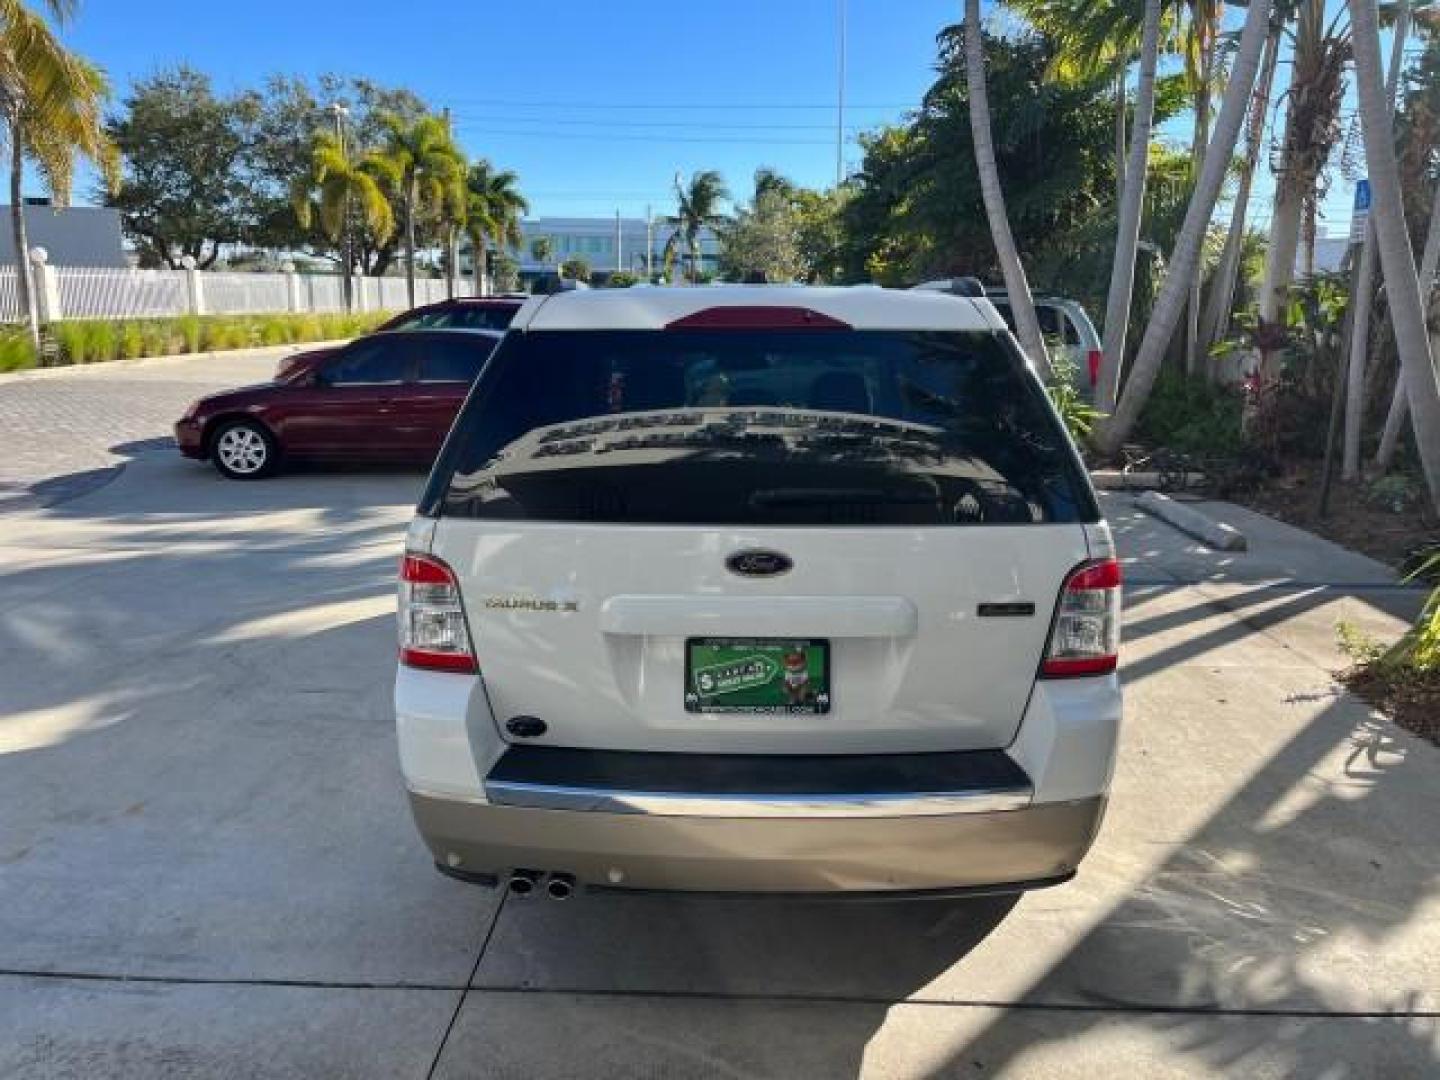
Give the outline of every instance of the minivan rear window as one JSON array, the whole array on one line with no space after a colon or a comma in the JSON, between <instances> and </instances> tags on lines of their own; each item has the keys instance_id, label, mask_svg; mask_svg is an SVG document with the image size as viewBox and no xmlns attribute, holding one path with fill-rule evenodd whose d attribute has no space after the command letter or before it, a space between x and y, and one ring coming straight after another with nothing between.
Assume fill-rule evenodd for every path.
<instances>
[{"instance_id":1,"label":"minivan rear window","mask_svg":"<svg viewBox=\"0 0 1440 1080\"><path fill-rule=\"evenodd\" d=\"M503 342L472 393L432 475L421 512L482 519L645 524L746 525L1006 525L1098 520L1098 512L1073 450L1040 386L1006 336L984 331L697 330L653 331L552 331L512 334Z\"/></svg>"}]
</instances>

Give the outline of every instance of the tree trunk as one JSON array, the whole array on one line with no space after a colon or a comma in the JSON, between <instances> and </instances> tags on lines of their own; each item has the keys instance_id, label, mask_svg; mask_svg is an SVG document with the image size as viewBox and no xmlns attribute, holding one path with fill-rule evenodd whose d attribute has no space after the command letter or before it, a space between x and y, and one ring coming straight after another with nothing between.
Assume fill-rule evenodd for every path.
<instances>
[{"instance_id":1,"label":"tree trunk","mask_svg":"<svg viewBox=\"0 0 1440 1080\"><path fill-rule=\"evenodd\" d=\"M1378 470L1383 473L1391 467L1402 431L1409 412L1409 403L1403 375L1397 371L1396 383L1375 463ZM1440 183L1437 183L1432 204L1432 210L1423 253L1420 274L1422 298L1428 303L1433 291L1437 266L1440 261Z\"/></svg>"},{"instance_id":2,"label":"tree trunk","mask_svg":"<svg viewBox=\"0 0 1440 1080\"><path fill-rule=\"evenodd\" d=\"M472 239L473 249L472 257L474 278L474 295L479 296L487 295L486 271L487 267L486 235L482 232L478 232Z\"/></svg>"},{"instance_id":3,"label":"tree trunk","mask_svg":"<svg viewBox=\"0 0 1440 1080\"><path fill-rule=\"evenodd\" d=\"M1008 222L994 151L984 69L979 0L965 0L965 46L970 126L982 194L989 225L1021 345L1042 377L1048 379L1051 373L1043 337L1039 327L1029 286Z\"/></svg>"},{"instance_id":4,"label":"tree trunk","mask_svg":"<svg viewBox=\"0 0 1440 1080\"><path fill-rule=\"evenodd\" d=\"M416 306L415 268L415 206L418 199L418 180L412 176L407 183L404 203L407 293L408 305L411 309Z\"/></svg>"},{"instance_id":5,"label":"tree trunk","mask_svg":"<svg viewBox=\"0 0 1440 1080\"><path fill-rule=\"evenodd\" d=\"M16 264L16 280L19 305L25 317L30 340L38 358L41 345L39 314L30 264L27 228L24 216L23 184L24 162L24 143L22 126L13 118L10 123L11 170L10 181L11 220Z\"/></svg>"},{"instance_id":6,"label":"tree trunk","mask_svg":"<svg viewBox=\"0 0 1440 1080\"><path fill-rule=\"evenodd\" d=\"M1160 0L1145 0L1140 62L1131 147L1122 180L1116 244L1105 314L1100 375L1095 406L1104 413L1112 412L1116 404L1124 358L1132 298L1137 247L1144 203L1149 146L1153 116L1155 83L1162 5Z\"/></svg>"},{"instance_id":7,"label":"tree trunk","mask_svg":"<svg viewBox=\"0 0 1440 1080\"><path fill-rule=\"evenodd\" d=\"M1213 76L1214 49L1218 28L1212 27L1208 37L1210 43L1202 57L1200 75L1201 86L1196 99L1194 136L1192 144L1192 175L1197 177L1203 170L1206 148L1209 140L1210 86ZM1199 351L1199 332L1204 266L1202 248L1202 257L1192 277L1186 313L1184 364L1186 374L1193 377L1199 369L1201 362ZM1217 5L1217 18L1224 5Z\"/></svg>"},{"instance_id":8,"label":"tree trunk","mask_svg":"<svg viewBox=\"0 0 1440 1080\"><path fill-rule=\"evenodd\" d=\"M1282 161L1282 169L1278 178L1269 236L1267 244L1264 274L1259 300L1259 319L1264 325L1273 324L1283 319L1296 258L1304 200L1300 186L1290 180Z\"/></svg>"},{"instance_id":9,"label":"tree trunk","mask_svg":"<svg viewBox=\"0 0 1440 1080\"><path fill-rule=\"evenodd\" d=\"M1312 277L1315 271L1315 253L1317 226L1317 203L1312 199L1303 207L1300 240L1300 278L1305 279Z\"/></svg>"},{"instance_id":10,"label":"tree trunk","mask_svg":"<svg viewBox=\"0 0 1440 1080\"><path fill-rule=\"evenodd\" d=\"M1116 73L1115 84L1115 152L1116 202L1117 208L1122 204L1126 185L1127 155L1126 118L1126 65L1121 63Z\"/></svg>"},{"instance_id":11,"label":"tree trunk","mask_svg":"<svg viewBox=\"0 0 1440 1080\"><path fill-rule=\"evenodd\" d=\"M1375 225L1373 218L1366 231L1355 291L1350 299L1355 313L1351 329L1350 356L1347 377L1341 478L1352 481L1358 479L1361 472L1361 445L1370 335L1371 308L1374 294L1374 276L1377 262ZM1383 98L1393 155L1395 102L1403 60L1404 43L1408 32L1409 12L1408 0L1399 0L1393 33L1390 65ZM1406 249L1413 269L1414 258L1406 232ZM1403 223L1403 204L1400 212Z\"/></svg>"},{"instance_id":12,"label":"tree trunk","mask_svg":"<svg viewBox=\"0 0 1440 1080\"><path fill-rule=\"evenodd\" d=\"M1192 197L1161 289L1137 355L1133 370L1114 413L1098 425L1094 442L1105 455L1115 455L1128 436L1144 406L1158 374L1165 351L1180 318L1189 292L1189 282L1198 269L1205 234L1232 158L1239 131L1245 117L1265 40L1271 5L1269 1L1250 3L1204 166Z\"/></svg>"},{"instance_id":13,"label":"tree trunk","mask_svg":"<svg viewBox=\"0 0 1440 1080\"><path fill-rule=\"evenodd\" d=\"M1279 20L1273 20L1270 28L1259 77L1251 102L1248 124L1246 156L1242 163L1226 241L1213 279L1209 300L1203 321L1200 342L1203 351L1207 356L1228 330L1243 248L1249 199L1263 141L1265 121L1277 63L1282 25Z\"/></svg>"},{"instance_id":14,"label":"tree trunk","mask_svg":"<svg viewBox=\"0 0 1440 1080\"><path fill-rule=\"evenodd\" d=\"M454 224L449 224L447 228L447 268L446 279L448 299L454 299L457 292L458 258L458 230Z\"/></svg>"},{"instance_id":15,"label":"tree trunk","mask_svg":"<svg viewBox=\"0 0 1440 1080\"><path fill-rule=\"evenodd\" d=\"M1404 378L1411 407L1418 451L1434 508L1440 509L1440 391L1432 361L1419 280L1406 230L1398 166L1395 153L1390 104L1382 84L1377 8L1375 0L1350 0L1357 93L1372 196L1371 215Z\"/></svg>"}]
</instances>

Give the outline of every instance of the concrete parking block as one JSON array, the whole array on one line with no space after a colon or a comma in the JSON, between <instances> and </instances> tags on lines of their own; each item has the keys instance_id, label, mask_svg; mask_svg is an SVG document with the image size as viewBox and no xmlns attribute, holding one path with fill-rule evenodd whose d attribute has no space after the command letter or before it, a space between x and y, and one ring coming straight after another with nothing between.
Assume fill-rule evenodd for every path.
<instances>
[{"instance_id":1,"label":"concrete parking block","mask_svg":"<svg viewBox=\"0 0 1440 1080\"><path fill-rule=\"evenodd\" d=\"M459 996L457 991L135 983L0 977L0 1076L42 1080L211 1080L249 1078L424 1079Z\"/></svg>"}]
</instances>

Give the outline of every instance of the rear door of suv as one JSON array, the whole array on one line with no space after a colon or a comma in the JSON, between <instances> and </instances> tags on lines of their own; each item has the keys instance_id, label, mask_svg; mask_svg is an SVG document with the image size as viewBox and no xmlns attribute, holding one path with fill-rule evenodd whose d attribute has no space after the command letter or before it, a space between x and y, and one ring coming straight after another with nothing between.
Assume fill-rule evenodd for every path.
<instances>
[{"instance_id":1,"label":"rear door of suv","mask_svg":"<svg viewBox=\"0 0 1440 1080\"><path fill-rule=\"evenodd\" d=\"M1062 581L1087 555L1084 522L1098 520L1093 494L1039 384L1003 331L851 330L838 323L757 328L721 316L665 330L512 331L487 368L434 473L423 510L438 516L431 549L457 574L490 705L500 726L521 715L544 719L553 745L610 749L750 753L871 753L1004 747L1013 738L1036 678Z\"/></svg>"}]
</instances>

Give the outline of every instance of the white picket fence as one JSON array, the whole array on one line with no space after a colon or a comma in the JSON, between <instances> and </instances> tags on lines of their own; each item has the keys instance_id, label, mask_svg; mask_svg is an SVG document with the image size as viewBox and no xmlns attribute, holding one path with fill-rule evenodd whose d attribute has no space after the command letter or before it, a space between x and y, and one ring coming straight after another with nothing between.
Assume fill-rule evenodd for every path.
<instances>
[{"instance_id":1,"label":"white picket fence","mask_svg":"<svg viewBox=\"0 0 1440 1080\"><path fill-rule=\"evenodd\" d=\"M207 272L196 270L55 267L35 266L37 301L46 322L67 319L112 319L178 316L188 314L263 314L293 312L339 312L345 310L343 282L341 276L280 273ZM402 277L354 278L356 311L395 311L409 307L406 283ZM0 323L22 320L14 267L0 267ZM416 278L416 306L444 299L448 291L443 279ZM456 282L462 295L469 294L469 280Z\"/></svg>"}]
</instances>

